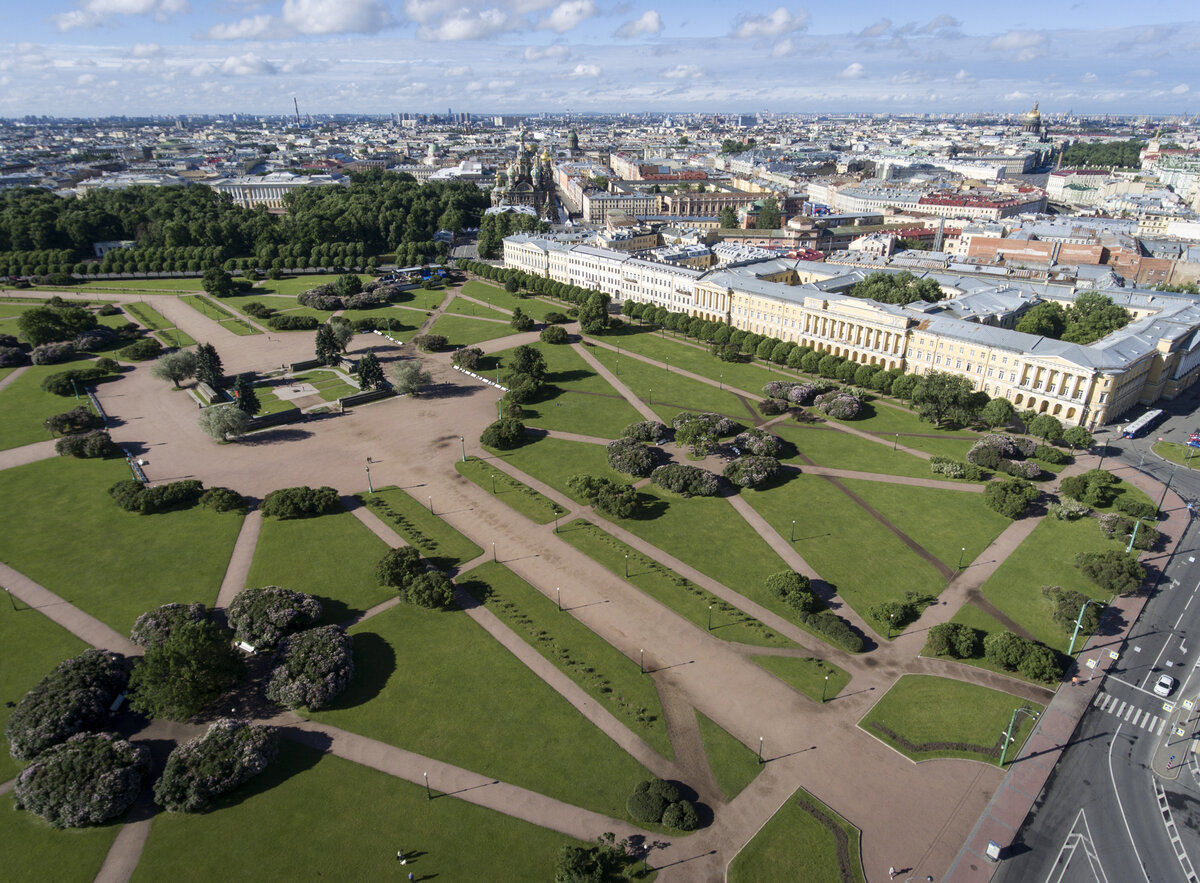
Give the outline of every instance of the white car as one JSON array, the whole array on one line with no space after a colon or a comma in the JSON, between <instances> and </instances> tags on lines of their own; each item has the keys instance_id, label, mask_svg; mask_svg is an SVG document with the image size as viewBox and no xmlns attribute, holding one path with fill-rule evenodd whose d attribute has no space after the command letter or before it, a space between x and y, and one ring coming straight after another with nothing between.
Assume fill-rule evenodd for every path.
<instances>
[{"instance_id":1,"label":"white car","mask_svg":"<svg viewBox=\"0 0 1200 883\"><path fill-rule=\"evenodd\" d=\"M1153 689L1155 693L1161 696L1166 697L1170 695L1174 689L1177 683L1176 679L1169 675L1163 674L1158 679Z\"/></svg>"}]
</instances>

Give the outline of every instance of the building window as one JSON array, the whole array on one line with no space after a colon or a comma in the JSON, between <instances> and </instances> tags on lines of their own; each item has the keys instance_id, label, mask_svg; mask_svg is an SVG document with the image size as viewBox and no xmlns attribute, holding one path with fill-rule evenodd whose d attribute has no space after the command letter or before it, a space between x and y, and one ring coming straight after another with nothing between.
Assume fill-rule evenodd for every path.
<instances>
[{"instance_id":1,"label":"building window","mask_svg":"<svg viewBox=\"0 0 1200 883\"><path fill-rule=\"evenodd\" d=\"M1101 393L1099 397L1099 402L1102 403L1106 402L1108 397L1108 393Z\"/></svg>"}]
</instances>

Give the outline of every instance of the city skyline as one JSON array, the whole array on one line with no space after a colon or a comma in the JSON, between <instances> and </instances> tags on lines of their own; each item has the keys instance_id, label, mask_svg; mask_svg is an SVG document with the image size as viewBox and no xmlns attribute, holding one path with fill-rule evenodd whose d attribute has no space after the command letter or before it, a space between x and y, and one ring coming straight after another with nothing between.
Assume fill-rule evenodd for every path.
<instances>
[{"instance_id":1,"label":"city skyline","mask_svg":"<svg viewBox=\"0 0 1200 883\"><path fill-rule=\"evenodd\" d=\"M8 37L0 65L0 116L82 116L190 113L288 114L296 95L302 113L476 112L778 112L1020 112L1039 100L1043 112L1193 114L1200 110L1191 54L1200 48L1200 22L1187 22L1174 4L1093 4L1062 9L1031 3L926 8L918 17L901 16L891 5L873 0L855 5L853 20L816 10L765 3L733 9L676 2L598 3L593 0L501 0L445 3L428 0L287 0L279 2L156 0L55 0L33 17L8 0L0 5Z\"/></svg>"}]
</instances>

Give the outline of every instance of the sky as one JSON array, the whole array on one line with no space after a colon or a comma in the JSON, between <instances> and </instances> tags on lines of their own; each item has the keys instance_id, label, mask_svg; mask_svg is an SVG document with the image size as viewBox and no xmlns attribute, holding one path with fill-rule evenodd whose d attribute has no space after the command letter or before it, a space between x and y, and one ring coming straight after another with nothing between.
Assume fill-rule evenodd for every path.
<instances>
[{"instance_id":1,"label":"sky","mask_svg":"<svg viewBox=\"0 0 1200 883\"><path fill-rule=\"evenodd\" d=\"M593 112L1019 112L1039 101L1042 112L1194 114L1200 111L1200 6L1185 2L1028 0L899 3L874 0L806 7L748 0L732 3L689 0L291 0L0 0L0 116L83 116L206 113L290 114L296 96L302 113L470 112L475 114Z\"/></svg>"}]
</instances>

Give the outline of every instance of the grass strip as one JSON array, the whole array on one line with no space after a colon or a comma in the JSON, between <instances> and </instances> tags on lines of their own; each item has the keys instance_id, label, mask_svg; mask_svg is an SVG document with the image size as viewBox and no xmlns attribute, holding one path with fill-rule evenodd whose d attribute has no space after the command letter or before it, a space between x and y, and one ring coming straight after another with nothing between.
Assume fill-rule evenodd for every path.
<instances>
[{"instance_id":1,"label":"grass strip","mask_svg":"<svg viewBox=\"0 0 1200 883\"><path fill-rule=\"evenodd\" d=\"M732 800L747 786L752 782L763 769L763 765L758 762L757 754L702 713L697 710L695 712L704 749L711 771L726 801Z\"/></svg>"},{"instance_id":2,"label":"grass strip","mask_svg":"<svg viewBox=\"0 0 1200 883\"><path fill-rule=\"evenodd\" d=\"M483 550L403 490L393 485L375 490L373 494L359 493L356 497L387 523L424 557L443 570L460 566L482 554Z\"/></svg>"},{"instance_id":3,"label":"grass strip","mask_svg":"<svg viewBox=\"0 0 1200 883\"><path fill-rule=\"evenodd\" d=\"M776 656L757 656L750 658L754 663L816 702L827 701L835 698L850 681L851 677L848 673L830 662L812 657Z\"/></svg>"},{"instance_id":4,"label":"grass strip","mask_svg":"<svg viewBox=\"0 0 1200 883\"><path fill-rule=\"evenodd\" d=\"M482 488L487 490L516 511L538 524L546 524L565 511L550 499L511 476L496 465L494 461L470 457L465 461L455 461L455 471Z\"/></svg>"}]
</instances>

